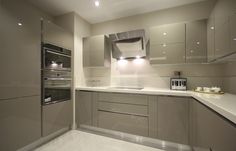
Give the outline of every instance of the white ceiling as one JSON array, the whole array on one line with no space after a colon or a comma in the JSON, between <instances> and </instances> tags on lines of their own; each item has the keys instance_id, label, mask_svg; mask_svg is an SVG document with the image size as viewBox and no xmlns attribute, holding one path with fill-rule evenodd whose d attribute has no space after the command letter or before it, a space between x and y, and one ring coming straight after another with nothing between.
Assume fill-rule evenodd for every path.
<instances>
[{"instance_id":1,"label":"white ceiling","mask_svg":"<svg viewBox=\"0 0 236 151\"><path fill-rule=\"evenodd\" d=\"M91 23L96 23L105 21L133 15L140 14L153 11L158 10L174 7L201 1L205 1L203 0L100 0L100 5L99 7L95 7L94 2L94 0L28 0L38 7L48 13L54 16L60 15L73 11L80 15L82 17L86 20Z\"/></svg>"}]
</instances>

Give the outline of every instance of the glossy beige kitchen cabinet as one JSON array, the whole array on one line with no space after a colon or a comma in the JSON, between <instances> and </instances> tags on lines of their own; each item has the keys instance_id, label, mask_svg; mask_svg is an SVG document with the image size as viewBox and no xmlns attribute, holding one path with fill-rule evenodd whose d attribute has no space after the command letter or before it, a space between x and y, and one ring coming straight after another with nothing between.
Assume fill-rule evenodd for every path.
<instances>
[{"instance_id":1,"label":"glossy beige kitchen cabinet","mask_svg":"<svg viewBox=\"0 0 236 151\"><path fill-rule=\"evenodd\" d=\"M125 114L113 112L102 111L98 111L98 127L107 129L112 130L114 130L136 135L143 136L148 136L148 118L144 116L137 116L130 114Z\"/></svg>"},{"instance_id":2,"label":"glossy beige kitchen cabinet","mask_svg":"<svg viewBox=\"0 0 236 151\"><path fill-rule=\"evenodd\" d=\"M98 92L78 91L76 94L76 120L77 124L82 125L88 125L111 130L119 131L127 133L170 141L178 143L187 144L189 143L189 98L181 97L156 96L152 95L136 94L120 93L102 92Z\"/></svg>"},{"instance_id":3,"label":"glossy beige kitchen cabinet","mask_svg":"<svg viewBox=\"0 0 236 151\"><path fill-rule=\"evenodd\" d=\"M58 131L64 128L70 128L71 124L72 126L73 110L72 105L72 101L70 100L71 101L66 101L48 105L43 106L42 109L42 132L43 136L46 136L53 133Z\"/></svg>"},{"instance_id":4,"label":"glossy beige kitchen cabinet","mask_svg":"<svg viewBox=\"0 0 236 151\"><path fill-rule=\"evenodd\" d=\"M132 94L112 93L97 93L98 97L97 102L97 110L98 115L97 119L98 123L97 127L113 130L144 136L148 136L148 97L145 95Z\"/></svg>"},{"instance_id":5,"label":"glossy beige kitchen cabinet","mask_svg":"<svg viewBox=\"0 0 236 151\"><path fill-rule=\"evenodd\" d=\"M235 144L236 136L236 125L227 120L223 117L204 105L200 103L196 100L192 100L194 101L191 101L191 108L192 112L191 119L192 123L191 134L193 147L197 148L201 148L210 149L214 151L235 151L236 147L236 142Z\"/></svg>"},{"instance_id":6,"label":"glossy beige kitchen cabinet","mask_svg":"<svg viewBox=\"0 0 236 151\"><path fill-rule=\"evenodd\" d=\"M170 141L183 144L189 144L189 118L190 120L189 113L189 106L190 98L178 97L158 96L157 113L157 138L163 140Z\"/></svg>"},{"instance_id":7,"label":"glossy beige kitchen cabinet","mask_svg":"<svg viewBox=\"0 0 236 151\"><path fill-rule=\"evenodd\" d=\"M150 56L151 54L150 63L153 64L180 64L185 63L185 44L183 43L171 43L169 44L160 44L154 45L154 44L150 46L151 50Z\"/></svg>"},{"instance_id":8,"label":"glossy beige kitchen cabinet","mask_svg":"<svg viewBox=\"0 0 236 151\"><path fill-rule=\"evenodd\" d=\"M32 6L26 3L22 3L21 1L9 0L2 0L0 6L1 6L0 13L1 24L0 25L0 48L1 52L0 59L1 77L0 80L0 99L7 99L28 96L36 95L40 95L40 46L41 42L40 35L40 20L41 16L33 10Z\"/></svg>"},{"instance_id":9,"label":"glossy beige kitchen cabinet","mask_svg":"<svg viewBox=\"0 0 236 151\"><path fill-rule=\"evenodd\" d=\"M171 24L154 27L150 28L149 33L150 31L150 63L153 64L172 64L185 63L185 24L183 23L178 23L174 24Z\"/></svg>"},{"instance_id":10,"label":"glossy beige kitchen cabinet","mask_svg":"<svg viewBox=\"0 0 236 151\"><path fill-rule=\"evenodd\" d=\"M232 16L235 15L236 9L236 1L234 0L219 0L219 2L218 0L214 9L215 17L215 55L217 59L227 56L236 51L231 48L231 45L232 41L231 34L234 29L230 28L232 26L229 24L233 24L235 18Z\"/></svg>"},{"instance_id":11,"label":"glossy beige kitchen cabinet","mask_svg":"<svg viewBox=\"0 0 236 151\"><path fill-rule=\"evenodd\" d=\"M186 23L186 63L205 63L207 60L207 25L206 20L198 20L200 21L195 21Z\"/></svg>"},{"instance_id":12,"label":"glossy beige kitchen cabinet","mask_svg":"<svg viewBox=\"0 0 236 151\"><path fill-rule=\"evenodd\" d=\"M229 20L230 24L230 49L234 52L236 52L236 13L234 15L230 16ZM236 12L236 10L234 11Z\"/></svg>"},{"instance_id":13,"label":"glossy beige kitchen cabinet","mask_svg":"<svg viewBox=\"0 0 236 151\"><path fill-rule=\"evenodd\" d=\"M14 151L27 145L37 140L41 137L41 112L40 97L38 96L33 96L31 97L27 97L15 99L8 100L4 100L0 101L0 150L3 151Z\"/></svg>"},{"instance_id":14,"label":"glossy beige kitchen cabinet","mask_svg":"<svg viewBox=\"0 0 236 151\"><path fill-rule=\"evenodd\" d=\"M71 33L68 31L67 31L61 27L48 20L44 19L42 22L42 30L43 34L42 41L45 43L47 43L55 45L66 49L73 50L74 42L74 40L73 33Z\"/></svg>"},{"instance_id":15,"label":"glossy beige kitchen cabinet","mask_svg":"<svg viewBox=\"0 0 236 151\"><path fill-rule=\"evenodd\" d=\"M110 65L111 56L110 55L111 51L110 48L111 48L108 37L105 35L99 35L95 36L83 38L83 66L86 67L109 67Z\"/></svg>"},{"instance_id":16,"label":"glossy beige kitchen cabinet","mask_svg":"<svg viewBox=\"0 0 236 151\"><path fill-rule=\"evenodd\" d=\"M92 116L93 110L92 112L93 102L93 94L92 92L84 91L77 91L76 93L76 97L75 106L76 110L75 114L77 126L79 127L81 125L92 125Z\"/></svg>"},{"instance_id":17,"label":"glossy beige kitchen cabinet","mask_svg":"<svg viewBox=\"0 0 236 151\"><path fill-rule=\"evenodd\" d=\"M210 16L207 21L207 62L213 62L215 59L215 23L214 10L210 15Z\"/></svg>"}]
</instances>

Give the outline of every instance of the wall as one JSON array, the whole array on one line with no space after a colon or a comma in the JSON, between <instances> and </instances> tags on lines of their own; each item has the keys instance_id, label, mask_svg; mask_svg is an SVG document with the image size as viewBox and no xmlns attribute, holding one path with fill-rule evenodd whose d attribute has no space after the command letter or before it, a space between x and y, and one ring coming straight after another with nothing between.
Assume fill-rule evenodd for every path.
<instances>
[{"instance_id":1,"label":"wall","mask_svg":"<svg viewBox=\"0 0 236 151\"><path fill-rule=\"evenodd\" d=\"M222 87L223 85L222 65L216 64L208 65L210 64L173 65L159 65L151 66L147 60L145 60L141 63L128 62L126 65L118 63L117 61L113 59L112 62L111 68L85 68L84 71L86 85L91 86L140 86L144 87L165 88L169 88L169 80L173 75L173 71L182 71L184 77L188 77L188 88L192 89L197 86L218 86ZM111 33L141 28L147 28L153 26L164 24L179 22L183 22L195 20L208 18L209 15L214 5L215 1L207 1L183 6L159 11L119 19L96 24L92 25L92 35Z\"/></svg>"}]
</instances>

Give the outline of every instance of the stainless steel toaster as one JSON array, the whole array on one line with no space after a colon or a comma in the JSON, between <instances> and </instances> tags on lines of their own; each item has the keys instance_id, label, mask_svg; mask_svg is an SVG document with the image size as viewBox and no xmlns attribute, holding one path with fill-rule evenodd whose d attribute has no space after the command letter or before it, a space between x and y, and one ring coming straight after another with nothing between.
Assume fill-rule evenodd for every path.
<instances>
[{"instance_id":1,"label":"stainless steel toaster","mask_svg":"<svg viewBox=\"0 0 236 151\"><path fill-rule=\"evenodd\" d=\"M173 90L179 90L186 91L187 89L187 78L171 78L170 81L170 89Z\"/></svg>"}]
</instances>

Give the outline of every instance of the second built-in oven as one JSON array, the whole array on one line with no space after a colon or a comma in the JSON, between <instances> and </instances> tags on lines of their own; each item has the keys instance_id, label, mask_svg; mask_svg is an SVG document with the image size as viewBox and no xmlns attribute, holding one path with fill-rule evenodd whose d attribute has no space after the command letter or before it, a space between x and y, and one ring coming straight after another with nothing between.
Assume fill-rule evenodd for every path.
<instances>
[{"instance_id":1,"label":"second built-in oven","mask_svg":"<svg viewBox=\"0 0 236 151\"><path fill-rule=\"evenodd\" d=\"M71 87L72 83L71 72L71 51L60 47L49 44L42 44L42 105L46 105L70 100L71 98Z\"/></svg>"}]
</instances>

